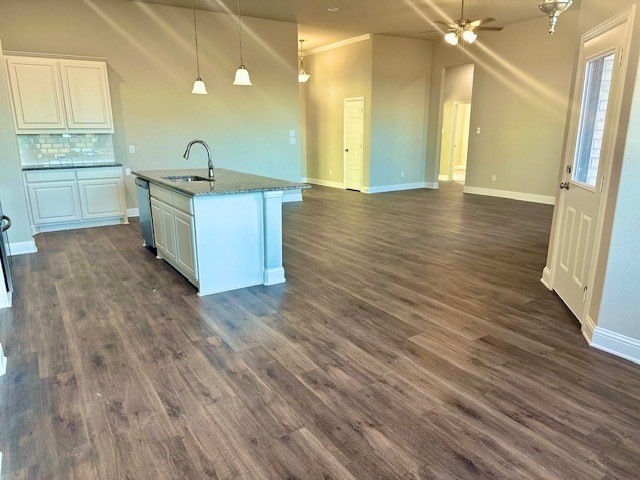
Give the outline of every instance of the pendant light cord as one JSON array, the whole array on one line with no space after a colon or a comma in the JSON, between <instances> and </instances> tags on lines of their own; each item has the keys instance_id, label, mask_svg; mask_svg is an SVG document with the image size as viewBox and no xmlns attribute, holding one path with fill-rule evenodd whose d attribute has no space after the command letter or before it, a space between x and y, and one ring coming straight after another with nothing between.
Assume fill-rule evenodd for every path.
<instances>
[{"instance_id":1,"label":"pendant light cord","mask_svg":"<svg viewBox=\"0 0 640 480\"><path fill-rule=\"evenodd\" d=\"M241 66L243 65L242 44L243 37L242 32L241 10L240 7L240 0L237 1L238 21L239 42L240 48L240 62Z\"/></svg>"},{"instance_id":2,"label":"pendant light cord","mask_svg":"<svg viewBox=\"0 0 640 480\"><path fill-rule=\"evenodd\" d=\"M197 74L198 80L200 77L199 62L199 58L198 37L197 32L196 11L196 4L195 0L193 0L193 14L194 28L195 40L196 58L197 70Z\"/></svg>"}]
</instances>

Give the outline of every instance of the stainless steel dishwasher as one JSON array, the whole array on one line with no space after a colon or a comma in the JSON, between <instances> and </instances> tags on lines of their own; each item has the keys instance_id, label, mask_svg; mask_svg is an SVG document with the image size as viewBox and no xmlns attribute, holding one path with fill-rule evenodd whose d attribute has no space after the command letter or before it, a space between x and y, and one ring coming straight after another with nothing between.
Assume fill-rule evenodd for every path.
<instances>
[{"instance_id":1,"label":"stainless steel dishwasher","mask_svg":"<svg viewBox=\"0 0 640 480\"><path fill-rule=\"evenodd\" d=\"M150 193L149 182L137 177L135 180L137 197L139 212L139 218L144 247L155 249L155 243L153 227L153 221L151 211Z\"/></svg>"}]
</instances>

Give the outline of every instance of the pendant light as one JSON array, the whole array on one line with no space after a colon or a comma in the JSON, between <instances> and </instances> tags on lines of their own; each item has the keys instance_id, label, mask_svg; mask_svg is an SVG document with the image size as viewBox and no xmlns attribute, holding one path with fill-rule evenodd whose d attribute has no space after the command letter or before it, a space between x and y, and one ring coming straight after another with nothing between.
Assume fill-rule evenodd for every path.
<instances>
[{"instance_id":1,"label":"pendant light","mask_svg":"<svg viewBox=\"0 0 640 480\"><path fill-rule=\"evenodd\" d=\"M537 6L538 8L549 17L549 34L553 35L557 24L559 15L566 10L572 5L573 0L545 0Z\"/></svg>"},{"instance_id":2,"label":"pendant light","mask_svg":"<svg viewBox=\"0 0 640 480\"><path fill-rule=\"evenodd\" d=\"M240 58L240 65L235 75L235 79L232 85L246 86L250 86L252 85L248 71L245 67L243 63L242 46L242 26L240 4L240 0L238 0L238 26L239 36Z\"/></svg>"},{"instance_id":3,"label":"pendant light","mask_svg":"<svg viewBox=\"0 0 640 480\"><path fill-rule=\"evenodd\" d=\"M197 73L197 77L194 83L193 88L191 92L193 94L207 94L206 86L204 82L200 76L199 63L198 37L197 34L196 8L195 0L193 0L193 17L194 25L195 43L196 57Z\"/></svg>"},{"instance_id":4,"label":"pendant light","mask_svg":"<svg viewBox=\"0 0 640 480\"><path fill-rule=\"evenodd\" d=\"M300 52L299 56L300 62L300 68L298 74L298 82L301 83L305 83L310 79L311 75L307 73L304 69L303 43L305 41L302 39L298 41L300 42Z\"/></svg>"}]
</instances>

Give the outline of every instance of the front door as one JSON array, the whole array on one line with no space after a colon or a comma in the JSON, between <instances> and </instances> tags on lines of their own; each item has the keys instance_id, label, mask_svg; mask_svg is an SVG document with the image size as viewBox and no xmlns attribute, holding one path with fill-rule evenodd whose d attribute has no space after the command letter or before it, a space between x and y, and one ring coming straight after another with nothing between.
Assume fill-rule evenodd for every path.
<instances>
[{"instance_id":1,"label":"front door","mask_svg":"<svg viewBox=\"0 0 640 480\"><path fill-rule=\"evenodd\" d=\"M596 240L597 225L601 211L603 190L606 186L614 146L621 96L622 47L627 36L627 24L623 23L592 38L583 38L578 66L575 91L580 96L580 102L574 105L570 126L570 135L565 160L565 172L560 187L562 191L559 204L559 229L555 247L553 277L553 288L582 323L584 317Z\"/></svg>"},{"instance_id":2,"label":"front door","mask_svg":"<svg viewBox=\"0 0 640 480\"><path fill-rule=\"evenodd\" d=\"M362 187L363 155L364 131L364 98L345 99L344 110L344 166L345 188L360 191Z\"/></svg>"}]
</instances>

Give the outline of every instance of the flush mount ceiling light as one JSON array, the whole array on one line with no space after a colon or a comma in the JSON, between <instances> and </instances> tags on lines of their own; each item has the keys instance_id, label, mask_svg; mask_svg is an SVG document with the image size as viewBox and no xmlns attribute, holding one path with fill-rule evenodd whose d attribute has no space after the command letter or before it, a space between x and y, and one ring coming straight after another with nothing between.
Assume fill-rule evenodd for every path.
<instances>
[{"instance_id":1,"label":"flush mount ceiling light","mask_svg":"<svg viewBox=\"0 0 640 480\"><path fill-rule=\"evenodd\" d=\"M328 7L327 10L329 12L333 12L331 13L339 11L339 8L337 7Z\"/></svg>"},{"instance_id":2,"label":"flush mount ceiling light","mask_svg":"<svg viewBox=\"0 0 640 480\"><path fill-rule=\"evenodd\" d=\"M304 69L303 43L304 41L302 38L300 41L299 39L300 45L300 52L299 54L300 66L298 74L298 82L301 83L305 83L310 79L311 75L307 73Z\"/></svg>"},{"instance_id":3,"label":"flush mount ceiling light","mask_svg":"<svg viewBox=\"0 0 640 480\"><path fill-rule=\"evenodd\" d=\"M196 57L197 73L197 77L194 83L193 88L191 92L193 94L207 94L206 86L204 82L200 76L199 63L198 38L197 31L196 13L196 9L195 0L193 0L193 19L194 23L195 45Z\"/></svg>"},{"instance_id":4,"label":"flush mount ceiling light","mask_svg":"<svg viewBox=\"0 0 640 480\"><path fill-rule=\"evenodd\" d=\"M470 44L475 42L477 38L476 31L501 31L504 27L487 27L482 25L496 20L492 18L485 18L472 21L464 17L464 0L461 1L461 13L460 18L451 23L443 21L436 21L435 23L447 26L448 28L444 36L444 40L448 43L454 46L458 45L461 39L465 42ZM429 31L419 32L422 33L432 33Z\"/></svg>"},{"instance_id":5,"label":"flush mount ceiling light","mask_svg":"<svg viewBox=\"0 0 640 480\"><path fill-rule=\"evenodd\" d=\"M545 1L538 5L538 8L549 17L549 34L553 35L555 31L558 20L559 15L563 12L567 10L572 4L573 0L543 0Z\"/></svg>"},{"instance_id":6,"label":"flush mount ceiling light","mask_svg":"<svg viewBox=\"0 0 640 480\"><path fill-rule=\"evenodd\" d=\"M250 79L249 73L243 63L242 44L242 38L243 40L242 31L242 25L240 4L240 0L238 0L237 4L238 12L238 27L239 37L240 59L240 65L236 72L234 81L232 85L247 86L253 85Z\"/></svg>"}]
</instances>

